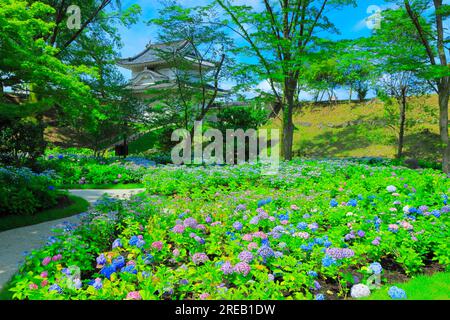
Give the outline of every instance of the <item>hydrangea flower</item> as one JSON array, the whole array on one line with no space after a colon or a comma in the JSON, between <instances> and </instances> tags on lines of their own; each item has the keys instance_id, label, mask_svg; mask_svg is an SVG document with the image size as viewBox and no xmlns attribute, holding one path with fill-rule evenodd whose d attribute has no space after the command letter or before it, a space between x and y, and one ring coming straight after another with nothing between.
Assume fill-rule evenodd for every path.
<instances>
[{"instance_id":1,"label":"hydrangea flower","mask_svg":"<svg viewBox=\"0 0 450 320\"><path fill-rule=\"evenodd\" d=\"M132 291L127 294L126 300L142 300L142 298L139 291Z\"/></svg>"},{"instance_id":2,"label":"hydrangea flower","mask_svg":"<svg viewBox=\"0 0 450 320\"><path fill-rule=\"evenodd\" d=\"M308 226L308 224L304 222L301 222L297 224L297 229L301 230L305 230Z\"/></svg>"},{"instance_id":3,"label":"hydrangea flower","mask_svg":"<svg viewBox=\"0 0 450 320\"><path fill-rule=\"evenodd\" d=\"M361 284L355 284L357 285L353 285L351 289L351 296L354 298L361 298L370 296L371 292L369 287L367 285Z\"/></svg>"},{"instance_id":4,"label":"hydrangea flower","mask_svg":"<svg viewBox=\"0 0 450 320\"><path fill-rule=\"evenodd\" d=\"M328 255L326 255L322 260L322 265L325 267L329 267L335 264L336 264L336 260L331 257Z\"/></svg>"},{"instance_id":5,"label":"hydrangea flower","mask_svg":"<svg viewBox=\"0 0 450 320\"><path fill-rule=\"evenodd\" d=\"M310 270L312 271L309 271L307 272L308 276L313 277L317 277L318 276L317 272Z\"/></svg>"},{"instance_id":6,"label":"hydrangea flower","mask_svg":"<svg viewBox=\"0 0 450 320\"><path fill-rule=\"evenodd\" d=\"M195 253L192 257L194 264L198 265L204 263L209 260L209 257L204 253Z\"/></svg>"},{"instance_id":7,"label":"hydrangea flower","mask_svg":"<svg viewBox=\"0 0 450 320\"><path fill-rule=\"evenodd\" d=\"M322 294L316 294L315 299L315 300L322 301L320 300L325 300L325 296Z\"/></svg>"},{"instance_id":8,"label":"hydrangea flower","mask_svg":"<svg viewBox=\"0 0 450 320\"><path fill-rule=\"evenodd\" d=\"M237 221L233 223L233 228L238 231L242 230L243 226L241 222Z\"/></svg>"},{"instance_id":9,"label":"hydrangea flower","mask_svg":"<svg viewBox=\"0 0 450 320\"><path fill-rule=\"evenodd\" d=\"M117 247L121 248L122 246L121 240L120 239L116 239L116 241L115 239L112 245L112 249L119 248Z\"/></svg>"},{"instance_id":10,"label":"hydrangea flower","mask_svg":"<svg viewBox=\"0 0 450 320\"><path fill-rule=\"evenodd\" d=\"M365 236L365 232L363 230L359 230L357 233L358 236L362 238Z\"/></svg>"},{"instance_id":11,"label":"hydrangea flower","mask_svg":"<svg viewBox=\"0 0 450 320\"><path fill-rule=\"evenodd\" d=\"M159 251L162 250L163 245L162 241L156 241L152 243L151 246L153 248L154 248Z\"/></svg>"},{"instance_id":12,"label":"hydrangea flower","mask_svg":"<svg viewBox=\"0 0 450 320\"><path fill-rule=\"evenodd\" d=\"M128 265L124 267L121 270L122 274L123 273L137 274L137 271L134 265Z\"/></svg>"},{"instance_id":13,"label":"hydrangea flower","mask_svg":"<svg viewBox=\"0 0 450 320\"><path fill-rule=\"evenodd\" d=\"M393 299L397 300L400 299L406 299L407 297L406 292L402 289L395 286L391 286L388 291L388 295Z\"/></svg>"},{"instance_id":14,"label":"hydrangea flower","mask_svg":"<svg viewBox=\"0 0 450 320\"><path fill-rule=\"evenodd\" d=\"M115 269L119 269L125 266L125 258L122 256L118 256L117 258L113 260L112 265Z\"/></svg>"},{"instance_id":15,"label":"hydrangea flower","mask_svg":"<svg viewBox=\"0 0 450 320\"><path fill-rule=\"evenodd\" d=\"M245 211L247 209L245 205L244 204L240 204L236 207L236 211Z\"/></svg>"},{"instance_id":16,"label":"hydrangea flower","mask_svg":"<svg viewBox=\"0 0 450 320\"><path fill-rule=\"evenodd\" d=\"M265 263L267 259L274 256L275 254L273 249L266 245L262 245L258 250L258 255L263 258L263 260Z\"/></svg>"},{"instance_id":17,"label":"hydrangea flower","mask_svg":"<svg viewBox=\"0 0 450 320\"><path fill-rule=\"evenodd\" d=\"M96 258L96 261L98 266L102 266L106 264L106 258L104 254L102 254Z\"/></svg>"},{"instance_id":18,"label":"hydrangea flower","mask_svg":"<svg viewBox=\"0 0 450 320\"><path fill-rule=\"evenodd\" d=\"M196 219L192 218L186 218L183 223L185 227L195 228L197 225L198 224Z\"/></svg>"},{"instance_id":19,"label":"hydrangea flower","mask_svg":"<svg viewBox=\"0 0 450 320\"><path fill-rule=\"evenodd\" d=\"M397 188L395 186L391 185L386 188L388 192L393 193L397 191Z\"/></svg>"},{"instance_id":20,"label":"hydrangea flower","mask_svg":"<svg viewBox=\"0 0 450 320\"><path fill-rule=\"evenodd\" d=\"M226 261L221 267L221 271L226 275L232 274L234 271L232 264L228 261Z\"/></svg>"},{"instance_id":21,"label":"hydrangea flower","mask_svg":"<svg viewBox=\"0 0 450 320\"><path fill-rule=\"evenodd\" d=\"M116 272L116 267L113 265L109 265L111 266L106 266L101 269L99 273L104 276L109 280L110 279L112 274Z\"/></svg>"},{"instance_id":22,"label":"hydrangea flower","mask_svg":"<svg viewBox=\"0 0 450 320\"><path fill-rule=\"evenodd\" d=\"M55 291L60 294L64 291L62 289L58 284L55 284L51 285L48 289L49 292L54 291Z\"/></svg>"},{"instance_id":23,"label":"hydrangea flower","mask_svg":"<svg viewBox=\"0 0 450 320\"><path fill-rule=\"evenodd\" d=\"M333 198L330 202L330 206L332 207L336 207L340 204L334 199Z\"/></svg>"},{"instance_id":24,"label":"hydrangea flower","mask_svg":"<svg viewBox=\"0 0 450 320\"><path fill-rule=\"evenodd\" d=\"M200 299L201 300L207 300L210 296L210 294L208 293L202 293L202 295L201 293L199 297Z\"/></svg>"},{"instance_id":25,"label":"hydrangea flower","mask_svg":"<svg viewBox=\"0 0 450 320\"><path fill-rule=\"evenodd\" d=\"M234 267L234 271L237 273L241 274L245 276L250 272L251 268L246 262L238 262Z\"/></svg>"},{"instance_id":26,"label":"hydrangea flower","mask_svg":"<svg viewBox=\"0 0 450 320\"><path fill-rule=\"evenodd\" d=\"M342 248L344 249L338 248L327 248L325 252L328 255L331 257L336 260L340 260L345 258L349 258L354 256L354 251L348 248Z\"/></svg>"},{"instance_id":27,"label":"hydrangea flower","mask_svg":"<svg viewBox=\"0 0 450 320\"><path fill-rule=\"evenodd\" d=\"M96 290L99 290L103 288L103 284L101 279L100 278L96 278L91 284Z\"/></svg>"},{"instance_id":28,"label":"hydrangea flower","mask_svg":"<svg viewBox=\"0 0 450 320\"><path fill-rule=\"evenodd\" d=\"M242 251L238 256L238 257L240 261L250 263L253 259L253 254L251 252L247 251Z\"/></svg>"},{"instance_id":29,"label":"hydrangea flower","mask_svg":"<svg viewBox=\"0 0 450 320\"><path fill-rule=\"evenodd\" d=\"M45 266L47 266L52 260L52 258L50 257L45 257L42 261L42 265Z\"/></svg>"},{"instance_id":30,"label":"hydrangea flower","mask_svg":"<svg viewBox=\"0 0 450 320\"><path fill-rule=\"evenodd\" d=\"M383 269L380 263L376 262L370 264L369 268L373 273L377 275L381 274L381 273Z\"/></svg>"},{"instance_id":31,"label":"hydrangea flower","mask_svg":"<svg viewBox=\"0 0 450 320\"><path fill-rule=\"evenodd\" d=\"M172 230L175 233L181 234L185 231L185 227L183 225L179 224L178 224L174 226Z\"/></svg>"},{"instance_id":32,"label":"hydrangea flower","mask_svg":"<svg viewBox=\"0 0 450 320\"><path fill-rule=\"evenodd\" d=\"M380 244L381 238L380 237L376 237L372 242L373 245L378 246Z\"/></svg>"},{"instance_id":33,"label":"hydrangea flower","mask_svg":"<svg viewBox=\"0 0 450 320\"><path fill-rule=\"evenodd\" d=\"M399 226L395 224L389 224L388 226L388 230L394 233L397 233L398 232Z\"/></svg>"}]
</instances>

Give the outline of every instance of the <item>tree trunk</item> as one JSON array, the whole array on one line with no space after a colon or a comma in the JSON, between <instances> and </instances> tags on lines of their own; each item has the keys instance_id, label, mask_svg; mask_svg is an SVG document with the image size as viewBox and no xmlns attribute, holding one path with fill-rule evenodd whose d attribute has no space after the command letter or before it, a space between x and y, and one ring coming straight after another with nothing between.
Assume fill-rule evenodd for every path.
<instances>
[{"instance_id":1,"label":"tree trunk","mask_svg":"<svg viewBox=\"0 0 450 320\"><path fill-rule=\"evenodd\" d=\"M405 131L406 115L406 91L402 89L402 94L400 106L400 122L399 137L397 154L397 158L399 159L403 156L404 136Z\"/></svg>"},{"instance_id":2,"label":"tree trunk","mask_svg":"<svg viewBox=\"0 0 450 320\"><path fill-rule=\"evenodd\" d=\"M443 80L443 84L439 86L439 106L440 112L439 119L440 135L442 147L442 170L446 173L450 173L450 150L448 128L448 107L450 91L450 87L447 79Z\"/></svg>"},{"instance_id":3,"label":"tree trunk","mask_svg":"<svg viewBox=\"0 0 450 320\"><path fill-rule=\"evenodd\" d=\"M286 85L285 92L285 100L286 102L283 109L283 122L282 145L282 153L284 160L292 160L293 135L294 127L292 122L294 103L295 89L296 85L292 83L293 82L288 80Z\"/></svg>"},{"instance_id":4,"label":"tree trunk","mask_svg":"<svg viewBox=\"0 0 450 320\"><path fill-rule=\"evenodd\" d=\"M352 101L353 88L354 87L350 86L349 93L349 103L353 102Z\"/></svg>"}]
</instances>

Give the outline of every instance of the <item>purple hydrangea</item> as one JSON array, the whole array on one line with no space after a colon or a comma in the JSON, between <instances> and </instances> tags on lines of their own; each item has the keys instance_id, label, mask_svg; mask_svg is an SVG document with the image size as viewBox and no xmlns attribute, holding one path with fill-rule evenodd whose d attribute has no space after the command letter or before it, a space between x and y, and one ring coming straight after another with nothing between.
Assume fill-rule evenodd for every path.
<instances>
[{"instance_id":1,"label":"purple hydrangea","mask_svg":"<svg viewBox=\"0 0 450 320\"><path fill-rule=\"evenodd\" d=\"M238 256L238 257L240 261L250 263L253 259L253 254L251 252L247 251L242 251Z\"/></svg>"},{"instance_id":2,"label":"purple hydrangea","mask_svg":"<svg viewBox=\"0 0 450 320\"><path fill-rule=\"evenodd\" d=\"M243 226L241 222L237 221L233 223L233 228L238 231L242 230Z\"/></svg>"},{"instance_id":3,"label":"purple hydrangea","mask_svg":"<svg viewBox=\"0 0 450 320\"><path fill-rule=\"evenodd\" d=\"M195 253L192 257L194 264L198 265L204 263L209 260L209 257L204 253Z\"/></svg>"},{"instance_id":4,"label":"purple hydrangea","mask_svg":"<svg viewBox=\"0 0 450 320\"><path fill-rule=\"evenodd\" d=\"M185 231L185 227L183 225L179 224L178 224L174 226L172 230L175 233L181 234Z\"/></svg>"},{"instance_id":5,"label":"purple hydrangea","mask_svg":"<svg viewBox=\"0 0 450 320\"><path fill-rule=\"evenodd\" d=\"M327 255L328 255L334 259L336 260L340 260L345 258L349 258L354 256L354 251L348 248L327 248L325 251Z\"/></svg>"},{"instance_id":6,"label":"purple hydrangea","mask_svg":"<svg viewBox=\"0 0 450 320\"><path fill-rule=\"evenodd\" d=\"M232 264L228 261L226 261L221 267L221 271L226 275L232 274L234 271Z\"/></svg>"},{"instance_id":7,"label":"purple hydrangea","mask_svg":"<svg viewBox=\"0 0 450 320\"><path fill-rule=\"evenodd\" d=\"M234 271L237 273L241 274L245 276L250 272L251 268L246 262L238 262L234 267Z\"/></svg>"},{"instance_id":8,"label":"purple hydrangea","mask_svg":"<svg viewBox=\"0 0 450 320\"><path fill-rule=\"evenodd\" d=\"M269 258L274 256L275 254L273 249L266 245L262 245L258 250L258 255L263 258L264 262L265 261Z\"/></svg>"},{"instance_id":9,"label":"purple hydrangea","mask_svg":"<svg viewBox=\"0 0 450 320\"><path fill-rule=\"evenodd\" d=\"M185 227L195 228L197 225L198 224L196 219L192 218L186 218L183 223Z\"/></svg>"}]
</instances>

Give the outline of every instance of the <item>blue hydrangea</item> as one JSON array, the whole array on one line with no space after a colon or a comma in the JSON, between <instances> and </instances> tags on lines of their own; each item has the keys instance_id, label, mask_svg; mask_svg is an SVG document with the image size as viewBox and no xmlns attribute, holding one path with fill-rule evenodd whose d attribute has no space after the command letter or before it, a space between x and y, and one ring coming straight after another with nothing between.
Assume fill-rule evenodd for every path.
<instances>
[{"instance_id":1,"label":"blue hydrangea","mask_svg":"<svg viewBox=\"0 0 450 320\"><path fill-rule=\"evenodd\" d=\"M96 258L96 261L98 265L102 265L106 264L106 256L105 258L104 254L102 254Z\"/></svg>"},{"instance_id":2,"label":"blue hydrangea","mask_svg":"<svg viewBox=\"0 0 450 320\"><path fill-rule=\"evenodd\" d=\"M373 273L377 275L381 274L381 273L383 269L380 263L376 262L370 264L369 269L372 270Z\"/></svg>"},{"instance_id":3,"label":"blue hydrangea","mask_svg":"<svg viewBox=\"0 0 450 320\"><path fill-rule=\"evenodd\" d=\"M309 271L307 272L308 276L313 277L317 277L318 275L318 273L314 271L310 270L312 271Z\"/></svg>"},{"instance_id":4,"label":"blue hydrangea","mask_svg":"<svg viewBox=\"0 0 450 320\"><path fill-rule=\"evenodd\" d=\"M346 204L349 206L356 207L358 205L358 201L356 199L352 199Z\"/></svg>"},{"instance_id":5,"label":"blue hydrangea","mask_svg":"<svg viewBox=\"0 0 450 320\"><path fill-rule=\"evenodd\" d=\"M116 268L112 265L108 265L110 266L106 266L101 269L100 274L104 276L109 280L110 280L112 274L116 272Z\"/></svg>"},{"instance_id":6,"label":"blue hydrangea","mask_svg":"<svg viewBox=\"0 0 450 320\"><path fill-rule=\"evenodd\" d=\"M113 260L112 264L115 269L120 269L125 266L125 258L122 256L121 256L117 257L117 258Z\"/></svg>"},{"instance_id":7,"label":"blue hydrangea","mask_svg":"<svg viewBox=\"0 0 450 320\"><path fill-rule=\"evenodd\" d=\"M271 257L275 256L275 254L274 250L267 245L262 245L258 250L258 255L263 258L263 260L265 263L267 259Z\"/></svg>"},{"instance_id":8,"label":"blue hydrangea","mask_svg":"<svg viewBox=\"0 0 450 320\"><path fill-rule=\"evenodd\" d=\"M137 274L137 271L134 265L130 265L123 267L121 270L122 273L126 273Z\"/></svg>"},{"instance_id":9,"label":"blue hydrangea","mask_svg":"<svg viewBox=\"0 0 450 320\"><path fill-rule=\"evenodd\" d=\"M136 236L132 236L129 241L129 245L131 246L135 246L139 241L139 238Z\"/></svg>"},{"instance_id":10,"label":"blue hydrangea","mask_svg":"<svg viewBox=\"0 0 450 320\"><path fill-rule=\"evenodd\" d=\"M391 287L390 287L388 291L388 295L393 299L397 300L400 299L405 299L407 298L406 293L404 290L395 286Z\"/></svg>"},{"instance_id":11,"label":"blue hydrangea","mask_svg":"<svg viewBox=\"0 0 450 320\"><path fill-rule=\"evenodd\" d=\"M322 294L318 294L315 296L315 300L325 300L325 296Z\"/></svg>"},{"instance_id":12,"label":"blue hydrangea","mask_svg":"<svg viewBox=\"0 0 450 320\"><path fill-rule=\"evenodd\" d=\"M442 215L441 214L439 210L433 210L431 213L432 215L438 218Z\"/></svg>"},{"instance_id":13,"label":"blue hydrangea","mask_svg":"<svg viewBox=\"0 0 450 320\"><path fill-rule=\"evenodd\" d=\"M297 224L297 229L301 230L305 230L308 226L308 224L304 222L301 222Z\"/></svg>"},{"instance_id":14,"label":"blue hydrangea","mask_svg":"<svg viewBox=\"0 0 450 320\"><path fill-rule=\"evenodd\" d=\"M149 254L148 254L144 256L143 261L144 259L144 264L148 265L149 264L153 263L154 259L153 255Z\"/></svg>"},{"instance_id":15,"label":"blue hydrangea","mask_svg":"<svg viewBox=\"0 0 450 320\"><path fill-rule=\"evenodd\" d=\"M336 264L336 260L331 257L328 255L326 255L322 260L322 265L325 267L329 267L335 264Z\"/></svg>"},{"instance_id":16,"label":"blue hydrangea","mask_svg":"<svg viewBox=\"0 0 450 320\"><path fill-rule=\"evenodd\" d=\"M330 202L330 206L333 207L337 207L338 206L338 202L334 199L333 198Z\"/></svg>"},{"instance_id":17,"label":"blue hydrangea","mask_svg":"<svg viewBox=\"0 0 450 320\"><path fill-rule=\"evenodd\" d=\"M48 290L50 291L48 292L52 291L55 291L60 294L61 294L63 290L62 289L58 284L54 284L50 286Z\"/></svg>"}]
</instances>

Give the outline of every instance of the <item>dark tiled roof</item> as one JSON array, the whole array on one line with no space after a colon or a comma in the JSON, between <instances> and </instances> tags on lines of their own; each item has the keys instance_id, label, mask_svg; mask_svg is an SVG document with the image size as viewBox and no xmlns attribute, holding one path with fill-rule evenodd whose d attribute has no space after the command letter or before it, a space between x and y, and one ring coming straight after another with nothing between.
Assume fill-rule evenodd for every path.
<instances>
[{"instance_id":1,"label":"dark tiled roof","mask_svg":"<svg viewBox=\"0 0 450 320\"><path fill-rule=\"evenodd\" d=\"M188 41L184 40L174 42L154 44L149 44L144 51L133 57L123 59L119 60L118 64L124 66L139 64L153 63L165 61L161 57L162 54L171 52L180 51L184 49L188 46Z\"/></svg>"}]
</instances>

